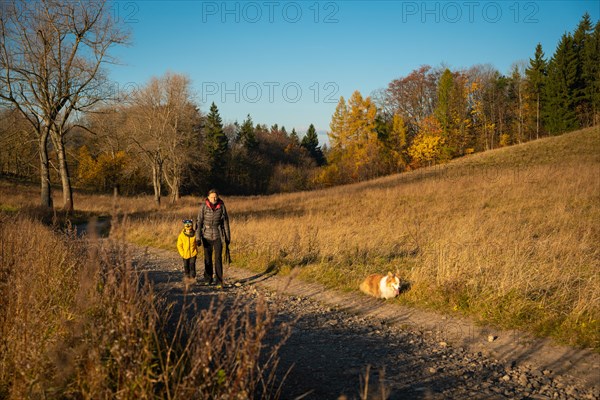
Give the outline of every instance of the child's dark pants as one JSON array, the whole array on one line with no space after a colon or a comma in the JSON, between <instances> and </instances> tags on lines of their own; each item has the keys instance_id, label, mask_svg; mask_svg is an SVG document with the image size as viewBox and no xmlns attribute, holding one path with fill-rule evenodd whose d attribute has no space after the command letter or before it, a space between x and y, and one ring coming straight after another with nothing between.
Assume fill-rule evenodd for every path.
<instances>
[{"instance_id":1,"label":"child's dark pants","mask_svg":"<svg viewBox=\"0 0 600 400\"><path fill-rule=\"evenodd\" d=\"M196 256L194 256L188 259L183 259L184 275L185 278L195 278L196 276Z\"/></svg>"}]
</instances>

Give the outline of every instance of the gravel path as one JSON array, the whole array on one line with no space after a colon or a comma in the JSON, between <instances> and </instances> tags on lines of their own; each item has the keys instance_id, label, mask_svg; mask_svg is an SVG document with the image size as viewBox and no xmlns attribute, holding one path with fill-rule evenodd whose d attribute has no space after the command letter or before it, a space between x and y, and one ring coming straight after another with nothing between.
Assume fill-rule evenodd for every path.
<instances>
[{"instance_id":1,"label":"gravel path","mask_svg":"<svg viewBox=\"0 0 600 400\"><path fill-rule=\"evenodd\" d=\"M280 321L296 320L290 337L281 350L280 373L292 368L284 384L282 399L360 399L368 375L369 399L600 399L600 354L552 345L547 341L534 339L517 332L495 331L477 326L465 320L451 318L400 306L394 302L368 298L358 293L343 294L326 290L320 286L270 274L256 274L232 267L225 269L226 281L241 282L242 286L218 291L211 287L193 286L190 293L200 305L207 304L216 296L231 298L239 295L252 298L262 294L277 313ZM134 257L139 269L146 271L158 290L166 294L170 302L182 295L180 259L175 252L147 249L134 249Z\"/></svg>"}]
</instances>

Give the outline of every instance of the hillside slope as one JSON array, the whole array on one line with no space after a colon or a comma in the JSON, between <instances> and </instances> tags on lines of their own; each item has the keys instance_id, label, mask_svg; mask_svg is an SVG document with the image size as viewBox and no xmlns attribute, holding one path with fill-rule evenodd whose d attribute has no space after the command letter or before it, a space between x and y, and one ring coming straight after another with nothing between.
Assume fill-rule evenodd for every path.
<instances>
[{"instance_id":1,"label":"hillside slope","mask_svg":"<svg viewBox=\"0 0 600 400\"><path fill-rule=\"evenodd\" d=\"M525 328L543 336L552 336L566 343L600 348L600 276L599 223L600 219L600 128L595 127L537 141L469 156L447 164L355 184L318 191L260 197L226 199L232 217L233 251L242 256L240 263L259 271L268 264L335 288L355 290L368 273L397 270L411 286L397 301L453 313L463 313L506 328Z\"/></svg>"}]
</instances>

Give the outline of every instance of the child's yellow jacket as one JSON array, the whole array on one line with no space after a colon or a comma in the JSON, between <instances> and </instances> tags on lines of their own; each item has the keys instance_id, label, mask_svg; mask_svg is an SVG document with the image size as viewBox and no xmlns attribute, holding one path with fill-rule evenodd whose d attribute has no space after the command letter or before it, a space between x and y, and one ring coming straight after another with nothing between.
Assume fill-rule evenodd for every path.
<instances>
[{"instance_id":1,"label":"child's yellow jacket","mask_svg":"<svg viewBox=\"0 0 600 400\"><path fill-rule=\"evenodd\" d=\"M193 257L197 255L197 248L195 236L195 232L192 230L189 235L191 236L186 235L184 228L178 237L177 246L180 256L184 259L188 259Z\"/></svg>"}]
</instances>

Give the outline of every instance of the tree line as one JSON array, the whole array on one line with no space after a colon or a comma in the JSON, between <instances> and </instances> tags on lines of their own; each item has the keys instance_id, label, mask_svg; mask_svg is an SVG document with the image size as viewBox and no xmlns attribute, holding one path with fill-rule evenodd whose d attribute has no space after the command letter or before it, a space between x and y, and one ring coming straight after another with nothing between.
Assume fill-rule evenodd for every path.
<instances>
[{"instance_id":1,"label":"tree line","mask_svg":"<svg viewBox=\"0 0 600 400\"><path fill-rule=\"evenodd\" d=\"M203 112L194 100L191 81L185 74L167 73L123 93L111 93L105 89L108 82L102 66L112 61L107 49L127 41L128 33L109 17L105 2L100 0L83 7L82 3L44 1L39 3L16 0L2 3L0 22L0 166L2 175L41 183L41 205L52 206L50 182L61 182L64 209L73 209L72 187L95 191L127 194L152 193L157 204L166 196L174 203L184 194L202 194L213 186L228 194L250 195L305 190L363 180L435 164L471 153L497 148L600 123L600 23L594 24L586 13L573 33L564 33L552 57L547 59L539 43L529 62L515 63L507 76L488 65L478 65L462 71L422 66L364 98L357 90L347 101L342 96L331 119L328 146L320 146L314 124L301 136L294 130L288 133L284 126L255 123L249 114L244 121L225 124L215 103Z\"/></svg>"},{"instance_id":2,"label":"tree line","mask_svg":"<svg viewBox=\"0 0 600 400\"><path fill-rule=\"evenodd\" d=\"M353 182L439 163L468 154L524 142L600 123L600 21L594 25L586 12L573 33L563 34L552 57L547 59L540 43L529 62L514 63L508 75L503 75L491 65L477 65L465 70L452 71L448 68L421 66L406 76L394 80L385 87L365 99L357 90L348 101L341 98L332 117L329 134L330 148L327 157L328 165L321 169L318 180L321 184L336 184Z\"/></svg>"}]
</instances>

